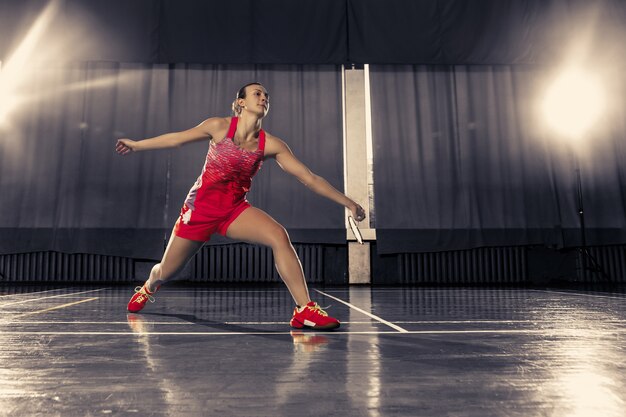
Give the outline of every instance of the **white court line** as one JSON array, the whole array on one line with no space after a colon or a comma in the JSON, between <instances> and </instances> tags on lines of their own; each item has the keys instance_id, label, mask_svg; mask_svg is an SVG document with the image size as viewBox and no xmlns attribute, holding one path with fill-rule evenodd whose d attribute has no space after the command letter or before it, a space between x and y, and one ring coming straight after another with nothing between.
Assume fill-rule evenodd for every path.
<instances>
[{"instance_id":1,"label":"white court line","mask_svg":"<svg viewBox=\"0 0 626 417\"><path fill-rule=\"evenodd\" d=\"M546 321L553 323L553 320L443 320L441 321L396 321L395 324L439 324L443 325L450 324L530 324L540 323ZM102 324L128 324L128 321L20 321L14 322L17 324L46 324L44 325L59 324L91 325ZM289 322L283 321L266 322L237 321L233 322L216 322L216 324L227 325L283 325ZM142 323L154 325L193 325L196 323L190 322L170 322L142 321ZM386 324L375 321L341 321L341 324L365 325L380 324ZM626 323L626 319L622 320L611 320L610 323ZM5 322L1 324L9 324L12 322ZM23 312L12 312L18 314Z\"/></svg>"},{"instance_id":2,"label":"white court line","mask_svg":"<svg viewBox=\"0 0 626 417\"><path fill-rule=\"evenodd\" d=\"M20 320L12 322L0 322L0 324L4 325L8 324L31 325L100 325L128 325L128 321L25 321ZM142 321L141 324L160 325L192 325L195 323L187 322L162 322ZM284 324L288 322L283 322L280 324Z\"/></svg>"},{"instance_id":3,"label":"white court line","mask_svg":"<svg viewBox=\"0 0 626 417\"><path fill-rule=\"evenodd\" d=\"M291 332L137 332L127 331L123 332L109 331L66 332L48 331L15 331L13 332L2 332L3 335L102 335L175 335L179 336L184 335L228 336L233 335L291 335ZM342 331L314 332L308 331L296 334L315 335L352 334L374 335L381 334L456 334L479 333L511 333L515 334L522 333L547 333L554 334L543 330L484 330L479 331L406 331L402 332L394 331Z\"/></svg>"},{"instance_id":4,"label":"white court line","mask_svg":"<svg viewBox=\"0 0 626 417\"><path fill-rule=\"evenodd\" d=\"M511 324L526 323L531 324L541 322L542 320L439 320L441 321L397 321L394 323L403 324ZM127 324L129 321L20 321L19 324ZM235 325L275 325L288 323L288 321L230 321L228 322L214 322L218 324ZM194 324L191 322L169 322L149 321L147 320L142 323L159 324L166 324L183 325ZM341 321L341 324L384 324L376 321ZM626 322L626 319L621 320L611 320L611 322ZM22 313L20 310L13 313ZM544 320L545 321L554 322L553 320Z\"/></svg>"},{"instance_id":5,"label":"white court line","mask_svg":"<svg viewBox=\"0 0 626 417\"><path fill-rule=\"evenodd\" d=\"M547 293L551 293L569 295L582 296L586 297L603 298L613 299L626 300L626 296L616 296L604 295L590 294L584 293L563 291L553 290L545 290L531 289L530 291L542 292Z\"/></svg>"},{"instance_id":6,"label":"white court line","mask_svg":"<svg viewBox=\"0 0 626 417\"><path fill-rule=\"evenodd\" d=\"M36 311L24 313L17 316L15 317L20 317L33 315L45 313L56 310L65 308L79 304L97 300L100 298L98 297L91 297L93 298L86 299L52 307Z\"/></svg>"},{"instance_id":7,"label":"white court line","mask_svg":"<svg viewBox=\"0 0 626 417\"><path fill-rule=\"evenodd\" d=\"M192 287L187 289L181 288L163 288L158 291L161 292L178 292L185 293L189 292L206 293L256 293L279 292L283 292L287 295L289 294L285 288L269 288L261 290L249 290L244 287L240 289L224 290L214 289L196 289Z\"/></svg>"},{"instance_id":8,"label":"white court line","mask_svg":"<svg viewBox=\"0 0 626 417\"><path fill-rule=\"evenodd\" d=\"M580 332L541 330L543 329L527 330L513 329L509 330L430 330L397 332L399 331L340 331L316 332L308 331L295 333L298 335L322 335L326 336L337 335L402 335L408 334L425 335L455 335L478 334L530 334L561 336L578 336L582 332L586 338L593 336L602 335L619 334L626 333L626 329L613 329L610 331L589 331ZM78 332L34 331L3 331L1 335L65 335L72 336L95 335L155 335L160 336L164 335L187 336L230 336L253 335L293 335L293 332L136 332L128 331L122 332L108 331Z\"/></svg>"},{"instance_id":9,"label":"white court line","mask_svg":"<svg viewBox=\"0 0 626 417\"><path fill-rule=\"evenodd\" d=\"M14 322L0 322L0 324L31 324L35 325L39 324L46 325L57 325L55 324L64 325L105 325L109 324L111 325L120 324L127 325L129 321L23 321L19 320ZM288 321L283 321L279 322L215 322L216 325L285 325L289 323ZM157 325L185 325L189 326L199 324L192 322L165 322L141 321L142 324ZM365 324L369 325L376 324L384 324L373 321L342 321L341 324ZM18 314L22 312L14 312Z\"/></svg>"},{"instance_id":10,"label":"white court line","mask_svg":"<svg viewBox=\"0 0 626 417\"><path fill-rule=\"evenodd\" d=\"M35 294L40 294L55 291L60 291L64 289L62 288L58 288L56 289L41 291L39 291L23 293L9 294L0 295L0 298L4 297L17 296L29 296Z\"/></svg>"},{"instance_id":11,"label":"white court line","mask_svg":"<svg viewBox=\"0 0 626 417\"><path fill-rule=\"evenodd\" d=\"M338 298L316 289L314 290L321 294L337 301L341 303L378 321L398 331L399 332L404 333L408 331L403 328L385 320L375 315L365 311L353 305Z\"/></svg>"},{"instance_id":12,"label":"white court line","mask_svg":"<svg viewBox=\"0 0 626 417\"><path fill-rule=\"evenodd\" d=\"M36 298L24 300L14 302L4 303L0 304L0 308L4 308L4 307L12 305L25 303L33 301L39 301L45 299L65 297L88 293L102 291L110 288L102 288L100 289L85 291L56 295Z\"/></svg>"}]
</instances>

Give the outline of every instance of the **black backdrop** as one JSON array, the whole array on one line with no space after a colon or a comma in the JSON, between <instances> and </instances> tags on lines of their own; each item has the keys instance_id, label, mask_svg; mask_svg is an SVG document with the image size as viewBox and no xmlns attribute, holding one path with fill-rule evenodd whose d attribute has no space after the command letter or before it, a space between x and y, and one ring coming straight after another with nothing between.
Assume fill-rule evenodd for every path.
<instances>
[{"instance_id":1,"label":"black backdrop","mask_svg":"<svg viewBox=\"0 0 626 417\"><path fill-rule=\"evenodd\" d=\"M437 64L506 64L552 62L561 58L571 40L587 34L591 49L616 61L626 58L625 38L626 2L618 0L397 0L169 0L56 0L60 5L50 31L72 45L57 58L88 61L105 60L118 62L248 64L268 63L309 64L378 63ZM33 19L43 8L48 0L0 0L0 60L4 59L26 33Z\"/></svg>"}]
</instances>

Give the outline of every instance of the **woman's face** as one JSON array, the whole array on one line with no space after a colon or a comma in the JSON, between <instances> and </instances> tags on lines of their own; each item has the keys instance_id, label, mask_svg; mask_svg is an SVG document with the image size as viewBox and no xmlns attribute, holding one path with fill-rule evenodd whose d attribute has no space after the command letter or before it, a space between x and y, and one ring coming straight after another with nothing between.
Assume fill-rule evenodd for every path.
<instances>
[{"instance_id":1,"label":"woman's face","mask_svg":"<svg viewBox=\"0 0 626 417\"><path fill-rule=\"evenodd\" d=\"M239 104L242 109L250 111L262 117L266 116L269 110L269 95L264 87L260 85L255 84L246 87L246 91L245 98L239 98Z\"/></svg>"}]
</instances>

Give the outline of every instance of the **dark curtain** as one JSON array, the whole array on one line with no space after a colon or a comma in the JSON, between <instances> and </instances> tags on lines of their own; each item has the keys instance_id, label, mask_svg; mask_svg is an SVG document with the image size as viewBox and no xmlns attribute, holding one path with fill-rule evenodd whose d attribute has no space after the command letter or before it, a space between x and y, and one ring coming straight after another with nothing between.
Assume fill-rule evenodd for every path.
<instances>
[{"instance_id":1,"label":"dark curtain","mask_svg":"<svg viewBox=\"0 0 626 417\"><path fill-rule=\"evenodd\" d=\"M347 58L347 26L345 1L329 0L237 0L40 0L0 0L0 59L6 60L10 52L19 44L35 21L50 3L57 3L51 9L51 19L46 25L46 37L40 49L61 44L65 46L54 59L81 61L147 62L152 63L257 64L323 64L344 63Z\"/></svg>"},{"instance_id":2,"label":"dark curtain","mask_svg":"<svg viewBox=\"0 0 626 417\"><path fill-rule=\"evenodd\" d=\"M178 149L147 152L120 157L113 150L116 139L121 137L144 138L193 127L209 116L228 116L236 92L243 84L255 80L263 83L271 93L271 111L263 127L287 142L298 157L340 190L343 184L341 96L341 69L334 66L235 66L149 65L99 62L93 63L45 65L33 72L19 92L22 102L7 118L0 129L0 253L44 251L80 252L146 258L158 258L185 196L201 170L209 143L195 143ZM266 210L287 227L296 242L335 242L344 239L343 209L335 204L314 194L268 160L256 178L249 198L252 204Z\"/></svg>"},{"instance_id":3,"label":"dark curtain","mask_svg":"<svg viewBox=\"0 0 626 417\"><path fill-rule=\"evenodd\" d=\"M580 241L577 214L576 161L580 163L588 244L613 244L626 242L626 159L623 99L614 100L603 120L576 146L559 138L545 127L538 110L542 89L550 72L548 68L496 66L371 66L372 115L374 148L374 184L378 248L381 253L452 250L488 246L539 244L558 247L578 245ZM610 96L623 97L624 75L614 72L609 84Z\"/></svg>"},{"instance_id":4,"label":"dark curtain","mask_svg":"<svg viewBox=\"0 0 626 417\"><path fill-rule=\"evenodd\" d=\"M345 5L343 1L329 0L265 0L260 2L255 0L221 1L191 0L163 0L159 24L159 47L158 62L244 63L304 64L309 63L324 64L345 62L347 55L347 39Z\"/></svg>"},{"instance_id":5,"label":"dark curtain","mask_svg":"<svg viewBox=\"0 0 626 417\"><path fill-rule=\"evenodd\" d=\"M584 0L347 0L348 18L349 61L357 63L384 64L529 64L558 62L572 52L570 47L583 45L588 47L589 59L601 59L626 63L626 49L622 40L626 34L623 22L626 17L626 2L619 0L590 1Z\"/></svg>"},{"instance_id":6,"label":"dark curtain","mask_svg":"<svg viewBox=\"0 0 626 417\"><path fill-rule=\"evenodd\" d=\"M625 36L626 2L619 0L289 0L54 0L58 6L46 32L45 42L37 49L41 53L58 48L52 59L83 61L105 60L114 62L236 64L334 64L357 63L384 64L529 64L558 62L568 54L572 45L587 45L592 59L626 62ZM5 60L23 38L39 14L51 0L0 0L0 59Z\"/></svg>"}]
</instances>

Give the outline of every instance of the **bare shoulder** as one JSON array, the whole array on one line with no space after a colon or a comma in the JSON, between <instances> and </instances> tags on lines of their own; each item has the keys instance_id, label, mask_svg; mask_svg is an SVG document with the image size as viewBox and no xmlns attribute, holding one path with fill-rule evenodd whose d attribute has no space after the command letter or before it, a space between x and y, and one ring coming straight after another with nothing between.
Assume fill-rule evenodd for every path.
<instances>
[{"instance_id":1,"label":"bare shoulder","mask_svg":"<svg viewBox=\"0 0 626 417\"><path fill-rule=\"evenodd\" d=\"M208 134L209 134L212 139L222 140L226 135L230 125L231 117L212 117L203 121L198 127Z\"/></svg>"},{"instance_id":2,"label":"bare shoulder","mask_svg":"<svg viewBox=\"0 0 626 417\"><path fill-rule=\"evenodd\" d=\"M265 154L266 157L273 157L280 153L284 151L289 151L289 148L285 142L278 137L271 134L267 132L266 131Z\"/></svg>"}]
</instances>

